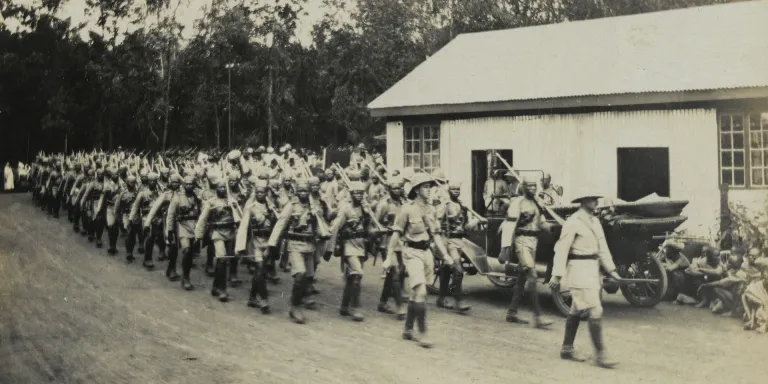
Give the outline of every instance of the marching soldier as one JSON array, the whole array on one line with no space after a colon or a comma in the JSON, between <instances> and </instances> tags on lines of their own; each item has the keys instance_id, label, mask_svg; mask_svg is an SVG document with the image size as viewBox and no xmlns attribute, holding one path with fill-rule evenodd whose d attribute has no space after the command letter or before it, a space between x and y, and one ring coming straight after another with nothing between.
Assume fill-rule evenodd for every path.
<instances>
[{"instance_id":1,"label":"marching soldier","mask_svg":"<svg viewBox=\"0 0 768 384\"><path fill-rule=\"evenodd\" d=\"M294 280L291 298L291 308L288 314L292 320L299 324L303 324L306 320L300 308L303 305L310 308L314 308L314 301L310 298L305 299L309 280L307 275L314 275L314 257L318 235L326 235L319 232L317 217L320 213L319 211L312 212L309 197L309 186L307 182L302 181L296 184L297 199L288 203L282 210L269 239L265 257L270 258L276 251L282 236L286 241L286 250L292 265L291 273Z\"/></svg>"},{"instance_id":2,"label":"marching soldier","mask_svg":"<svg viewBox=\"0 0 768 384\"><path fill-rule=\"evenodd\" d=\"M350 182L349 189L351 198L350 203L341 208L331 228L332 237L325 253L331 253L337 241L341 242L342 269L346 280L341 304L340 315L349 316L355 321L363 321L363 317L360 311L360 303L361 283L363 275L363 265L367 257L366 253L368 237L375 234L372 218L369 214L370 210L363 206L363 202L365 187L361 181ZM325 259L330 259L329 254Z\"/></svg>"},{"instance_id":3,"label":"marching soldier","mask_svg":"<svg viewBox=\"0 0 768 384\"><path fill-rule=\"evenodd\" d=\"M153 201L149 212L143 222L143 230L146 235L145 242L145 262L149 261L152 267L147 266L148 270L154 267L152 259L154 246L157 245L160 255L158 261L166 260L166 241L165 237L167 233L165 226L167 209L174 194L179 190L182 179L179 174L174 174L168 178L168 189L159 194ZM176 259L179 254L175 253L173 262L169 264L166 274L167 278L172 281L177 281L179 277L175 269ZM174 252L178 249L174 247Z\"/></svg>"},{"instance_id":4,"label":"marching soldier","mask_svg":"<svg viewBox=\"0 0 768 384\"><path fill-rule=\"evenodd\" d=\"M442 255L449 255L443 241L440 228L436 221L429 204L430 190L434 183L429 175L420 173L413 176L408 196L412 202L403 206L396 219L389 245L387 260L396 260L395 251L402 236L404 243L402 253L403 261L406 267L412 290L407 312L404 331L402 337L407 340L417 340L413 332L414 321L417 322L420 335L417 339L423 348L430 348L432 344L427 335L426 318L426 283L434 280L434 256L431 250L431 242L435 245ZM446 257L446 264L451 261Z\"/></svg>"},{"instance_id":5,"label":"marching soldier","mask_svg":"<svg viewBox=\"0 0 768 384\"><path fill-rule=\"evenodd\" d=\"M72 204L75 210L74 217L73 228L75 232L79 232L83 235L87 235L87 222L88 224L87 216L83 210L81 204L82 197L86 188L90 182L94 173L89 167L86 162L83 166L83 172L79 178L79 180L76 180L71 193Z\"/></svg>"},{"instance_id":6,"label":"marching soldier","mask_svg":"<svg viewBox=\"0 0 768 384\"><path fill-rule=\"evenodd\" d=\"M151 208L151 204L159 197L158 183L159 175L153 172L147 174L146 185L142 180L142 185L146 186L138 194L132 206L129 216L129 222L138 226L137 230L141 231L144 241L142 245L139 249L139 253L144 253L144 260L142 264L146 269L154 269L154 264L152 258L152 243L153 239L148 230L145 230L143 224L148 216Z\"/></svg>"},{"instance_id":7,"label":"marching soldier","mask_svg":"<svg viewBox=\"0 0 768 384\"><path fill-rule=\"evenodd\" d=\"M139 242L143 243L144 238L141 229L140 220L131 221L130 216L132 206L137 197L139 191L136 184L136 177L129 174L126 178L126 183L125 188L121 189L116 199L115 212L120 218L122 224L127 233L125 240L126 254L126 260L130 263L136 259L132 253L138 237Z\"/></svg>"},{"instance_id":8,"label":"marching soldier","mask_svg":"<svg viewBox=\"0 0 768 384\"><path fill-rule=\"evenodd\" d=\"M332 222L336 218L336 213L330 209L329 205L320 191L320 182L319 178L314 176L309 179L310 197L310 203L312 207L319 207L322 219L328 222ZM314 268L312 276L308 276L309 281L308 286L308 295L317 294L320 292L314 287L314 283L316 280L315 275L321 259L322 259L327 249L329 250L327 241L322 240L317 243L314 261L315 268Z\"/></svg>"},{"instance_id":9,"label":"marching soldier","mask_svg":"<svg viewBox=\"0 0 768 384\"><path fill-rule=\"evenodd\" d=\"M215 275L214 263L215 257L215 252L213 244L210 237L210 230L207 230L203 238L202 245L206 247L206 257L205 272L208 277L214 277ZM207 173L208 188L202 192L202 201L204 202L217 197L217 184L219 179L223 177L218 171L210 170Z\"/></svg>"},{"instance_id":10,"label":"marching soldier","mask_svg":"<svg viewBox=\"0 0 768 384\"><path fill-rule=\"evenodd\" d=\"M48 213L55 218L59 218L60 207L61 203L60 192L63 186L64 179L61 173L59 172L60 166L56 166L50 173L46 188L47 190L47 197L46 202Z\"/></svg>"},{"instance_id":11,"label":"marching soldier","mask_svg":"<svg viewBox=\"0 0 768 384\"><path fill-rule=\"evenodd\" d=\"M104 225L104 218L101 211L98 209L97 204L103 192L103 185L105 176L103 169L98 169L94 180L89 183L85 189L80 203L81 209L88 221L87 231L88 235L88 241L92 243L95 239L97 248L101 248L103 246L101 238L103 233Z\"/></svg>"},{"instance_id":12,"label":"marching soldier","mask_svg":"<svg viewBox=\"0 0 768 384\"><path fill-rule=\"evenodd\" d=\"M193 262L193 244L195 237L195 228L201 212L202 202L195 192L195 180L193 176L185 176L183 180L183 193L177 193L172 196L168 208L165 225L171 254L169 262L167 275L171 276L176 275L175 266L179 248L182 255L182 280L181 284L183 289L189 291L194 289L190 279L190 273Z\"/></svg>"},{"instance_id":13,"label":"marching soldier","mask_svg":"<svg viewBox=\"0 0 768 384\"><path fill-rule=\"evenodd\" d=\"M277 220L276 212L269 206L266 199L267 189L267 183L263 180L257 180L254 185L252 197L245 206L244 215L239 225L235 246L235 250L240 256L254 255L253 274L248 302L248 306L260 309L265 315L271 311L268 300L268 292L266 282L266 272L263 266L265 252L273 225Z\"/></svg>"},{"instance_id":14,"label":"marching soldier","mask_svg":"<svg viewBox=\"0 0 768 384\"><path fill-rule=\"evenodd\" d=\"M404 320L406 315L405 309L403 303L402 291L405 280L405 268L402 257L402 242L398 242L391 253L395 255L396 260L391 260L387 259L388 252L387 247L390 243L390 234L384 234L379 243L379 251L383 256L385 263L385 278L377 310L380 312L390 314L396 314L399 320ZM389 181L389 195L381 200L376 208L376 216L379 222L384 226L390 228L394 223L396 218L399 214L404 203L403 189L404 185L402 178L398 177L392 177ZM388 302L390 297L393 297L397 307L395 310L389 307Z\"/></svg>"},{"instance_id":15,"label":"marching soldier","mask_svg":"<svg viewBox=\"0 0 768 384\"><path fill-rule=\"evenodd\" d=\"M380 176L375 172L370 175L371 179L371 183L367 186L367 190L366 190L369 201L374 206L378 203L380 199L384 198L387 194L387 188L381 182Z\"/></svg>"},{"instance_id":16,"label":"marching soldier","mask_svg":"<svg viewBox=\"0 0 768 384\"><path fill-rule=\"evenodd\" d=\"M560 354L561 358L576 361L584 361L584 359L576 354L573 345L582 316L588 317L590 335L596 352L596 362L599 367L610 368L618 363L608 357L603 344L601 319L603 310L600 295L602 288L600 269L601 267L617 280L621 279L616 270L600 221L594 214L598 204L599 196L587 196L572 201L581 205L580 209L566 220L559 239L555 246L554 265L550 285L553 290L569 289L572 299L571 310L566 322L564 341Z\"/></svg>"},{"instance_id":17,"label":"marching soldier","mask_svg":"<svg viewBox=\"0 0 768 384\"><path fill-rule=\"evenodd\" d=\"M553 323L542 317L538 293L536 287L538 278L535 268L535 259L538 242L538 237L542 230L547 230L551 227L545 220L540 207L535 199L537 186L534 180L523 179L523 195L512 199L507 210L506 221L502 225L502 236L501 240L502 248L498 261L504 264L509 260L513 250L518 259L517 279L514 287L512 300L507 312L506 319L510 323L528 324L528 321L518 317L518 308L523 295L527 290L531 298L535 319L535 327L542 329L547 327Z\"/></svg>"},{"instance_id":18,"label":"marching soldier","mask_svg":"<svg viewBox=\"0 0 768 384\"><path fill-rule=\"evenodd\" d=\"M68 218L71 223L73 223L75 215L75 209L74 205L72 201L71 193L74 187L77 182L77 180L81 180L81 173L82 167L79 162L74 164L70 169L65 177L65 183L63 191L62 191Z\"/></svg>"},{"instance_id":19,"label":"marching soldier","mask_svg":"<svg viewBox=\"0 0 768 384\"><path fill-rule=\"evenodd\" d=\"M214 280L211 295L218 298L222 302L230 301L227 291L227 273L229 263L227 257L234 255L234 243L237 226L234 209L228 203L227 182L226 178L220 178L216 183L216 197L204 202L202 211L195 227L195 241L198 245L206 234L206 230L210 228L210 237L216 257Z\"/></svg>"},{"instance_id":20,"label":"marching soldier","mask_svg":"<svg viewBox=\"0 0 768 384\"><path fill-rule=\"evenodd\" d=\"M108 239L108 254L113 255L117 254L117 242L119 234L119 224L118 226L119 217L118 213L115 209L117 204L117 199L120 193L120 188L118 184L119 178L119 168L111 168L108 170L109 176L104 183L104 190L99 205L104 210Z\"/></svg>"},{"instance_id":21,"label":"marching soldier","mask_svg":"<svg viewBox=\"0 0 768 384\"><path fill-rule=\"evenodd\" d=\"M467 312L471 307L462 302L462 284L464 273L461 263L461 242L466 236L468 231L476 229L480 223L474 216L470 216L468 210L459 200L461 184L453 181L449 186L449 200L438 207L437 218L446 237L446 246L452 262L444 264L439 271L440 288L437 306L441 308L454 309L460 312ZM455 300L455 306L448 304L446 298L451 292Z\"/></svg>"}]
</instances>

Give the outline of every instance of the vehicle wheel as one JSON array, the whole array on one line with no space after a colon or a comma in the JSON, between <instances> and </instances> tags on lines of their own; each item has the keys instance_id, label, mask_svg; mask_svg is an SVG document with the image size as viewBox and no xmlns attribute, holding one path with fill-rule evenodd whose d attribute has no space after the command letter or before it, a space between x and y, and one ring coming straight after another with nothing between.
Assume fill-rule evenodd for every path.
<instances>
[{"instance_id":1,"label":"vehicle wheel","mask_svg":"<svg viewBox=\"0 0 768 384\"><path fill-rule=\"evenodd\" d=\"M428 294L435 295L439 294L439 271L442 264L442 260L435 259L434 266L434 278L432 282L427 282L426 289Z\"/></svg>"},{"instance_id":2,"label":"vehicle wheel","mask_svg":"<svg viewBox=\"0 0 768 384\"><path fill-rule=\"evenodd\" d=\"M512 288L515 284L517 278L512 276L506 276L502 277L496 276L487 276L488 280L494 285L498 287L505 288Z\"/></svg>"},{"instance_id":3,"label":"vehicle wheel","mask_svg":"<svg viewBox=\"0 0 768 384\"><path fill-rule=\"evenodd\" d=\"M568 316L570 312L572 301L569 291L556 291L552 290L552 297L559 314L564 317ZM600 300L602 301L604 293L604 290L600 290Z\"/></svg>"},{"instance_id":4,"label":"vehicle wheel","mask_svg":"<svg viewBox=\"0 0 768 384\"><path fill-rule=\"evenodd\" d=\"M643 283L626 285L621 286L622 294L627 300L631 304L638 307L653 307L659 303L665 295L668 287L668 278L661 262L654 254L649 254L645 259L637 260L622 270L621 277L634 278L657 279L661 281L659 285Z\"/></svg>"}]
</instances>

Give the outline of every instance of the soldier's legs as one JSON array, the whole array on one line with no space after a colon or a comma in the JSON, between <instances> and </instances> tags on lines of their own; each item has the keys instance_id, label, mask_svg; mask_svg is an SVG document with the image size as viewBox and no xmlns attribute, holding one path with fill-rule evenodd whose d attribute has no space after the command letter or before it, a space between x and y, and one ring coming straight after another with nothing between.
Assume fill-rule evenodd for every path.
<instances>
[{"instance_id":1,"label":"soldier's legs","mask_svg":"<svg viewBox=\"0 0 768 384\"><path fill-rule=\"evenodd\" d=\"M308 282L306 275L306 271L307 263L304 262L306 255L299 252L289 252L289 257L293 262L292 275L294 280L293 285L291 299L291 308L289 312L290 317L294 322L302 324L306 321L301 310L301 305L303 304L306 293L306 285ZM312 261L312 253L308 253L306 258L308 261Z\"/></svg>"},{"instance_id":2,"label":"soldier's legs","mask_svg":"<svg viewBox=\"0 0 768 384\"><path fill-rule=\"evenodd\" d=\"M450 285L449 291L455 299L455 309L461 312L465 312L471 307L463 302L463 285L464 271L461 262L460 253L458 249L453 249L451 253L454 260L452 268L451 284Z\"/></svg>"},{"instance_id":3,"label":"soldier's legs","mask_svg":"<svg viewBox=\"0 0 768 384\"><path fill-rule=\"evenodd\" d=\"M182 288L186 290L193 290L194 288L191 282L190 278L190 274L192 267L194 257L190 238L179 238L179 248L181 249L182 259Z\"/></svg>"},{"instance_id":4,"label":"soldier's legs","mask_svg":"<svg viewBox=\"0 0 768 384\"><path fill-rule=\"evenodd\" d=\"M212 240L208 237L203 241L206 242L206 263L205 272L209 277L213 277L215 274L214 267L214 263L215 251Z\"/></svg>"},{"instance_id":5,"label":"soldier's legs","mask_svg":"<svg viewBox=\"0 0 768 384\"><path fill-rule=\"evenodd\" d=\"M345 286L343 291L342 304L340 311L341 316L351 316L354 321L363 321L363 317L359 310L360 306L361 283L363 275L363 270L361 257L353 256L344 256L342 261L345 279ZM351 304L351 311L348 309Z\"/></svg>"},{"instance_id":6,"label":"soldier's legs","mask_svg":"<svg viewBox=\"0 0 768 384\"><path fill-rule=\"evenodd\" d=\"M248 304L249 307L259 308L264 313L269 313L270 309L268 299L268 291L267 289L265 272L263 266L263 253L261 249L257 248L254 251L255 259L252 265L254 271L252 278Z\"/></svg>"},{"instance_id":7,"label":"soldier's legs","mask_svg":"<svg viewBox=\"0 0 768 384\"><path fill-rule=\"evenodd\" d=\"M117 254L117 241L119 233L118 223L112 209L107 208L106 217L107 231L108 239L108 254Z\"/></svg>"},{"instance_id":8,"label":"soldier's legs","mask_svg":"<svg viewBox=\"0 0 768 384\"><path fill-rule=\"evenodd\" d=\"M227 302L229 298L227 291L227 276L229 261L225 256L227 256L227 248L224 240L212 240L214 252L216 257L215 262L215 271L212 291L211 294L218 297L221 302Z\"/></svg>"},{"instance_id":9,"label":"soldier's legs","mask_svg":"<svg viewBox=\"0 0 768 384\"><path fill-rule=\"evenodd\" d=\"M432 343L427 339L426 314L426 298L427 296L426 285L428 281L433 281L434 277L434 256L427 250L418 250L406 247L403 251L403 260L408 272L411 289L412 287L411 298L408 307L403 335L403 339L414 340L413 331L414 322L416 322L421 333L420 344L424 347L431 347Z\"/></svg>"},{"instance_id":10,"label":"soldier's legs","mask_svg":"<svg viewBox=\"0 0 768 384\"><path fill-rule=\"evenodd\" d=\"M280 256L279 267L285 271L286 272L290 271L289 270L288 264L290 260L290 256L288 251L287 250L287 241L283 240L280 245L279 250L280 248L280 253L279 251Z\"/></svg>"},{"instance_id":11,"label":"soldier's legs","mask_svg":"<svg viewBox=\"0 0 768 384\"><path fill-rule=\"evenodd\" d=\"M140 254L144 254L145 250L147 233L142 226L143 219L144 218L140 216L138 220L138 222L137 226L139 230L137 232L136 231L138 240L137 245L138 247L137 252Z\"/></svg>"},{"instance_id":12,"label":"soldier's legs","mask_svg":"<svg viewBox=\"0 0 768 384\"><path fill-rule=\"evenodd\" d=\"M176 267L179 252L179 248L178 243L173 243L167 245L168 264L166 270L166 277L171 281L179 281L180 277L177 272Z\"/></svg>"},{"instance_id":13,"label":"soldier's legs","mask_svg":"<svg viewBox=\"0 0 768 384\"><path fill-rule=\"evenodd\" d=\"M105 217L103 213L99 213L96 217L93 223L93 232L94 238L96 242L96 247L101 248L103 244L102 240L105 224Z\"/></svg>"},{"instance_id":14,"label":"soldier's legs","mask_svg":"<svg viewBox=\"0 0 768 384\"><path fill-rule=\"evenodd\" d=\"M606 368L611 368L618 363L608 357L605 351L602 334L602 324L601 319L603 311L600 295L601 288L587 289L577 289L571 288L572 305L569 319L573 316L579 316L579 319L586 313L588 321L589 330L593 345L596 351L595 357L597 365ZM564 341L564 351L566 341L571 342L571 346L573 342L569 339Z\"/></svg>"},{"instance_id":15,"label":"soldier's legs","mask_svg":"<svg viewBox=\"0 0 768 384\"><path fill-rule=\"evenodd\" d=\"M133 254L133 250L137 240L138 236L141 231L140 225L134 224L129 224L129 230L128 235L125 240L126 254L127 252L126 258L129 263L135 260Z\"/></svg>"},{"instance_id":16,"label":"soldier's legs","mask_svg":"<svg viewBox=\"0 0 768 384\"><path fill-rule=\"evenodd\" d=\"M154 237L152 233L150 228L144 227L143 226L142 231L144 235L144 259L143 266L150 270L154 268L153 255L154 241Z\"/></svg>"},{"instance_id":17,"label":"soldier's legs","mask_svg":"<svg viewBox=\"0 0 768 384\"><path fill-rule=\"evenodd\" d=\"M152 236L154 240L154 245L156 245L158 249L159 253L158 261L164 261L167 259L166 254L166 244L164 240L165 233L164 232L164 223L160 220L153 220L153 223L151 223L151 230Z\"/></svg>"}]
</instances>

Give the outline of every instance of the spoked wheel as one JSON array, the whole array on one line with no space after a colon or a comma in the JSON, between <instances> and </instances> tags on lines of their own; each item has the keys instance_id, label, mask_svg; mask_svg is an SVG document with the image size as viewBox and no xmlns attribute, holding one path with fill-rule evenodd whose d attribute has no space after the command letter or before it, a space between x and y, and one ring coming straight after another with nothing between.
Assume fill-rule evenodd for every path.
<instances>
[{"instance_id":1,"label":"spoked wheel","mask_svg":"<svg viewBox=\"0 0 768 384\"><path fill-rule=\"evenodd\" d=\"M439 272L442 265L442 261L436 258L434 262L434 276L433 281L427 282L426 289L429 294L435 295L439 293Z\"/></svg>"},{"instance_id":2,"label":"spoked wheel","mask_svg":"<svg viewBox=\"0 0 768 384\"><path fill-rule=\"evenodd\" d=\"M557 290L559 291L552 290L552 297L555 305L558 311L561 316L566 317L570 312L572 301L571 295L569 290Z\"/></svg>"},{"instance_id":3,"label":"spoked wheel","mask_svg":"<svg viewBox=\"0 0 768 384\"><path fill-rule=\"evenodd\" d=\"M652 307L658 304L666 294L668 283L668 279L662 264L656 255L649 253L646 257L636 261L620 269L620 274L622 277L631 278L656 279L660 280L660 284L641 283L625 285L621 287L622 294L632 305L640 307Z\"/></svg>"},{"instance_id":4,"label":"spoked wheel","mask_svg":"<svg viewBox=\"0 0 768 384\"><path fill-rule=\"evenodd\" d=\"M486 276L490 282L494 285L498 287L505 288L510 288L514 286L517 278L513 276Z\"/></svg>"}]
</instances>

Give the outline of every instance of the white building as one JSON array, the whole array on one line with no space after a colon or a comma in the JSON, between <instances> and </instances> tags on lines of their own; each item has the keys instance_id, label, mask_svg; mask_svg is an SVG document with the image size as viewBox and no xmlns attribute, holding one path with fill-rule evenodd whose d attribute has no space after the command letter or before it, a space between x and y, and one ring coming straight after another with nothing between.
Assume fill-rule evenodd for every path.
<instances>
[{"instance_id":1,"label":"white building","mask_svg":"<svg viewBox=\"0 0 768 384\"><path fill-rule=\"evenodd\" d=\"M765 202L768 188L768 1L757 1L460 35L368 105L373 116L387 118L387 157L390 167L442 168L450 179L463 181L462 195L477 208L488 171L485 150L503 150L516 169L550 171L556 184L564 186L566 200L590 192L631 201L654 192L675 199L691 200L684 213L690 220L684 225L695 233L707 234L717 223L720 211L720 183L729 184L729 198L755 207Z\"/></svg>"}]
</instances>

